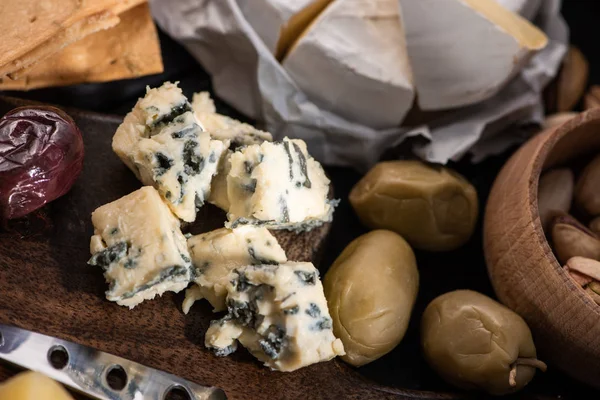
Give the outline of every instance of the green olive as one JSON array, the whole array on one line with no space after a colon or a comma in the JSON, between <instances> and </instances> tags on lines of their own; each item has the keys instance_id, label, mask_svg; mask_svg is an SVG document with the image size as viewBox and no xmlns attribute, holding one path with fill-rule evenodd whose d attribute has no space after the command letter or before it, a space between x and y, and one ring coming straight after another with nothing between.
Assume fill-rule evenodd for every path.
<instances>
[{"instance_id":1,"label":"green olive","mask_svg":"<svg viewBox=\"0 0 600 400\"><path fill-rule=\"evenodd\" d=\"M414 253L406 241L394 232L382 230L375 230L356 239L350 243L336 260L325 276L324 281L324 289L333 323L334 334L343 342L346 354L342 359L351 365L360 366L376 360L389 352L400 343L406 331L418 291L419 277Z\"/></svg>"},{"instance_id":2,"label":"green olive","mask_svg":"<svg viewBox=\"0 0 600 400\"><path fill-rule=\"evenodd\" d=\"M478 201L476 191L472 185L461 176L447 168L430 166L419 161L391 161L378 163L351 191L349 199L361 221L367 226L373 229L388 229L396 232L405 238L414 247L430 251L448 251L459 247L469 240L474 230L478 213Z\"/></svg>"},{"instance_id":3,"label":"green olive","mask_svg":"<svg viewBox=\"0 0 600 400\"><path fill-rule=\"evenodd\" d=\"M482 294L467 290L459 290L439 296L430 303L423 314L421 328L421 338L424 355L431 367L446 381L460 388L483 390L495 395L507 394L520 390L532 380L536 368L546 370L545 364L536 359L536 351L530 330L525 322L520 316L501 304Z\"/></svg>"}]
</instances>

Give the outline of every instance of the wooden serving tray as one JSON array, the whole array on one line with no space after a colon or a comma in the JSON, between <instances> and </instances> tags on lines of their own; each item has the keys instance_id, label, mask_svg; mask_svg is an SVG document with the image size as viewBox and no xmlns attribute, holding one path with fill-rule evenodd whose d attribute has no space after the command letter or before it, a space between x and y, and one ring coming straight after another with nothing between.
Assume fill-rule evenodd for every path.
<instances>
[{"instance_id":1,"label":"wooden serving tray","mask_svg":"<svg viewBox=\"0 0 600 400\"><path fill-rule=\"evenodd\" d=\"M161 298L145 302L131 311L106 300L103 293L107 288L101 269L88 266L90 237L93 231L90 215L95 208L138 189L141 185L111 150L111 139L122 118L67 110L83 132L86 153L82 175L69 193L23 220L10 222L9 229L0 232L0 322L35 331L86 345L172 373L197 383L222 388L231 399L288 398L347 398L378 399L413 393L387 389L365 381L342 362L334 361L311 366L292 373L273 372L263 366L241 348L233 356L222 358L216 357L204 347L204 334L212 320L217 318L206 301L197 303L187 317L180 311L184 293L166 294ZM274 232L291 260L318 262L330 224L306 233ZM193 225L184 227L184 231L196 234L224 226L225 214L213 205L205 205ZM29 103L14 99L1 99L0 115L17 106ZM0 380L15 372L0 365Z\"/></svg>"},{"instance_id":2,"label":"wooden serving tray","mask_svg":"<svg viewBox=\"0 0 600 400\"><path fill-rule=\"evenodd\" d=\"M65 109L75 119L83 134L86 150L83 174L69 193L23 220L10 223L12 231L0 230L0 322L83 344L172 373L199 384L220 387L232 399L441 399L484 398L483 394L459 392L442 382L428 367L421 356L419 341L419 320L424 308L435 297L450 290L469 288L493 296L483 258L480 225L470 243L457 251L440 254L416 252L421 279L419 293L408 331L401 344L388 355L359 369L351 368L339 360L318 364L290 373L273 372L264 367L242 348L227 358L218 358L204 348L204 334L211 320L217 317L206 302L198 302L186 317L181 311L183 293L171 294L143 303L131 311L105 300L106 285L101 270L87 265L92 228L90 214L96 207L136 190L141 185L113 153L110 145L112 136L123 118ZM329 168L328 172L342 201L336 212L333 224L303 235L276 232L290 259L312 260L323 275L335 258L352 239L365 232L346 200L349 192L360 176L346 169ZM597 398L599 393L588 389L559 373L551 366L547 374L538 374L525 390L509 399L562 399ZM482 210L495 175L506 159L504 154L472 169L469 165L453 165L477 187ZM223 211L206 204L195 224L185 228L194 234L221 227L225 218ZM29 101L0 97L0 115L15 107L34 103ZM17 372L14 368L0 364L0 381Z\"/></svg>"}]
</instances>

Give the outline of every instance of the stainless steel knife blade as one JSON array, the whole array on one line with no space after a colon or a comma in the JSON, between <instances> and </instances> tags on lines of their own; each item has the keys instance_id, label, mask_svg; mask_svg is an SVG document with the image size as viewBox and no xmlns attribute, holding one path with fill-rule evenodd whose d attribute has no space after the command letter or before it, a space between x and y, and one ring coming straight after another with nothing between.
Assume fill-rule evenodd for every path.
<instances>
[{"instance_id":1,"label":"stainless steel knife blade","mask_svg":"<svg viewBox=\"0 0 600 400\"><path fill-rule=\"evenodd\" d=\"M178 392L179 398L188 398L194 400L223 400L227 398L221 389L199 385L165 372L150 368L129 360L74 343L7 325L0 324L0 359L20 367L42 373L77 391L93 398L105 400L165 400L170 393Z\"/></svg>"}]
</instances>

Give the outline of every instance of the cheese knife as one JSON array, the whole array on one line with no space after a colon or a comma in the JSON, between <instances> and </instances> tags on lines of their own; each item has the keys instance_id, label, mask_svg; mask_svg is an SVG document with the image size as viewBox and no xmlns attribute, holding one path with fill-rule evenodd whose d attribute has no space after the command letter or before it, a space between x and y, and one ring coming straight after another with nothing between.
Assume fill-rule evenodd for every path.
<instances>
[{"instance_id":1,"label":"cheese knife","mask_svg":"<svg viewBox=\"0 0 600 400\"><path fill-rule=\"evenodd\" d=\"M42 373L80 393L96 399L107 400L163 400L171 398L197 400L223 400L227 398L221 389L199 385L165 372L150 368L129 360L74 343L0 323L0 359L20 367Z\"/></svg>"}]
</instances>

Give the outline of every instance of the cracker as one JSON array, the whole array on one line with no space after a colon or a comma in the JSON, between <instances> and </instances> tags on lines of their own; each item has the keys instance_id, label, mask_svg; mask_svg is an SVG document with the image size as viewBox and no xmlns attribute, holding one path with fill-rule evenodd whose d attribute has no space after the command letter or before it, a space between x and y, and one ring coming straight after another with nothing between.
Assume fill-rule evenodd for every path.
<instances>
[{"instance_id":1,"label":"cracker","mask_svg":"<svg viewBox=\"0 0 600 400\"><path fill-rule=\"evenodd\" d=\"M58 53L24 71L19 79L13 81L7 79L0 84L0 89L7 90L26 90L44 87L59 86L91 82L102 82L136 77L163 72L163 66L157 32L151 16L148 4L142 4L120 15L122 22L115 27L89 36L82 40L69 46Z\"/></svg>"},{"instance_id":2,"label":"cracker","mask_svg":"<svg viewBox=\"0 0 600 400\"><path fill-rule=\"evenodd\" d=\"M0 44L0 67L21 57L67 28L79 21L99 12L105 11L118 4L122 0L1 0L0 11L0 33L2 37Z\"/></svg>"},{"instance_id":3,"label":"cracker","mask_svg":"<svg viewBox=\"0 0 600 400\"><path fill-rule=\"evenodd\" d=\"M51 55L58 52L70 44L102 29L107 29L117 24L118 20L113 17L110 23L105 19L106 25L102 26L98 19L108 17L110 13L117 15L145 2L147 0L119 0L116 4L112 4L108 10L100 10L96 14L92 14L57 33L54 37L43 43L24 55L8 64L0 68L0 77L7 75L12 79L17 79L21 72L38 62L42 61ZM102 3L98 3L94 9L95 10L99 9ZM95 30L91 25L95 24ZM86 8L89 12L90 7Z\"/></svg>"},{"instance_id":4,"label":"cracker","mask_svg":"<svg viewBox=\"0 0 600 400\"><path fill-rule=\"evenodd\" d=\"M147 0L122 0L110 8L110 10L115 14L120 14L135 7L136 7L141 4L147 2Z\"/></svg>"},{"instance_id":5,"label":"cracker","mask_svg":"<svg viewBox=\"0 0 600 400\"><path fill-rule=\"evenodd\" d=\"M51 39L45 42L19 58L6 64L0 68L0 76L4 76L10 73L16 72L33 64L37 61L42 60L59 51L68 45L96 32L116 26L119 22L119 17L108 11L103 11L83 19L62 30Z\"/></svg>"}]
</instances>

